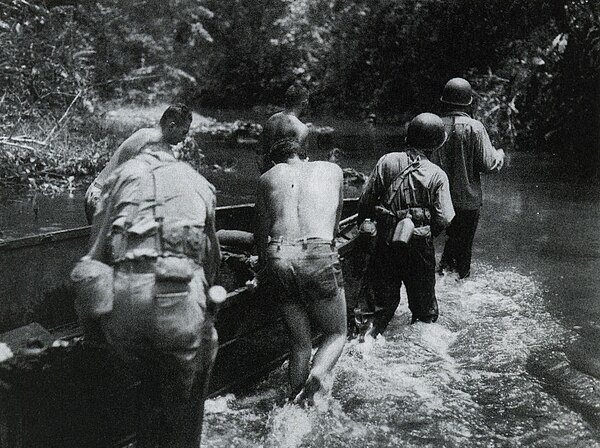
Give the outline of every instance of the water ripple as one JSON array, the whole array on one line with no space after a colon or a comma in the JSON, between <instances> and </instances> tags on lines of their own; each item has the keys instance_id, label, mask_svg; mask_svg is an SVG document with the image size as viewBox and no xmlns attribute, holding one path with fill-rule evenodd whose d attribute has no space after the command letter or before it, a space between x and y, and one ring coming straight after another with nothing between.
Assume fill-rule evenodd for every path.
<instances>
[{"instance_id":1,"label":"water ripple","mask_svg":"<svg viewBox=\"0 0 600 448\"><path fill-rule=\"evenodd\" d=\"M530 277L511 271L496 271L488 266L478 265L476 277L462 282L452 275L439 278L436 290L441 312L438 324L411 324L404 291L402 303L385 336L362 344L352 341L347 344L336 368L336 379L327 411L285 405L285 369L277 370L250 392L235 398L213 400L207 406L204 444L208 447L478 447L599 447L600 383L596 379L574 369L565 354L557 348L575 342L578 336L559 325L545 309L544 292Z\"/></svg>"}]
</instances>

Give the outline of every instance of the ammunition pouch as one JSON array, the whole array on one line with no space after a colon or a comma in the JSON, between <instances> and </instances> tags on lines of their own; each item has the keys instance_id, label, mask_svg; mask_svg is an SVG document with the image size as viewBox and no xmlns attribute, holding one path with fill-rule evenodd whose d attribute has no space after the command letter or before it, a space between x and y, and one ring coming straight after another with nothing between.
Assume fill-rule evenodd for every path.
<instances>
[{"instance_id":1,"label":"ammunition pouch","mask_svg":"<svg viewBox=\"0 0 600 448\"><path fill-rule=\"evenodd\" d=\"M194 260L200 260L205 249L206 243L206 236L204 230L204 226L199 223L170 218L164 218L161 224L161 239L160 244L162 254L178 256L184 255Z\"/></svg>"},{"instance_id":2,"label":"ammunition pouch","mask_svg":"<svg viewBox=\"0 0 600 448\"><path fill-rule=\"evenodd\" d=\"M383 239L384 243L389 246L391 244L395 228L398 221L397 217L390 211L387 210L383 211L378 211L378 215L377 213L376 219L378 226L378 236Z\"/></svg>"},{"instance_id":3,"label":"ammunition pouch","mask_svg":"<svg viewBox=\"0 0 600 448\"><path fill-rule=\"evenodd\" d=\"M75 304L75 308L80 320L93 320L111 312L113 307L114 293L113 289L114 285L114 272L112 267L94 259L85 257L80 260L75 266L71 273L71 279L76 293Z\"/></svg>"},{"instance_id":4,"label":"ammunition pouch","mask_svg":"<svg viewBox=\"0 0 600 448\"><path fill-rule=\"evenodd\" d=\"M146 257L171 256L180 257L185 256L195 260L201 260L205 249L206 241L206 236L204 232L204 226L197 223L179 219L165 218L164 220L158 221L146 219L131 225L126 222L115 221L111 233L112 259L117 263L122 261Z\"/></svg>"},{"instance_id":5,"label":"ammunition pouch","mask_svg":"<svg viewBox=\"0 0 600 448\"><path fill-rule=\"evenodd\" d=\"M170 257L157 257L155 264L155 269L156 281L165 281L181 283L188 283L193 277L196 266L193 261L186 257L176 257L172 256Z\"/></svg>"}]
</instances>

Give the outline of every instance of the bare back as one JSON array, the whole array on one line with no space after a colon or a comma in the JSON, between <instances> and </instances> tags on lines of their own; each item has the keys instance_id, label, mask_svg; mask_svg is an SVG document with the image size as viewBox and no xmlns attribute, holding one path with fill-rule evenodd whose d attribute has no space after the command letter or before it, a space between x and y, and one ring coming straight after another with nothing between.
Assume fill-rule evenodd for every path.
<instances>
[{"instance_id":1,"label":"bare back","mask_svg":"<svg viewBox=\"0 0 600 448\"><path fill-rule=\"evenodd\" d=\"M326 239L333 239L340 218L343 196L343 173L338 165L328 162L306 162L296 159L292 162L278 164L261 177L259 188L258 213L263 237L269 236L273 238L295 239L315 237Z\"/></svg>"},{"instance_id":2,"label":"bare back","mask_svg":"<svg viewBox=\"0 0 600 448\"><path fill-rule=\"evenodd\" d=\"M263 136L263 148L265 151L269 151L274 143L279 140L285 138L294 138L303 145L307 138L309 133L308 127L293 114L285 111L281 111L271 116L265 124Z\"/></svg>"},{"instance_id":3,"label":"bare back","mask_svg":"<svg viewBox=\"0 0 600 448\"><path fill-rule=\"evenodd\" d=\"M103 185L106 180L118 166L138 155L146 145L153 143L161 142L162 138L162 131L158 128L142 128L135 132L122 143L111 157L107 164L94 181L99 185Z\"/></svg>"}]
</instances>

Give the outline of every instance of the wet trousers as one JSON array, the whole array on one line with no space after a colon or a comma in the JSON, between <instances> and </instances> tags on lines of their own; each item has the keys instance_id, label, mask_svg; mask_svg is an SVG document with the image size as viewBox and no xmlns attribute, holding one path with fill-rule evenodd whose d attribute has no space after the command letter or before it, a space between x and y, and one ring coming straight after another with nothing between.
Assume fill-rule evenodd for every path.
<instances>
[{"instance_id":1,"label":"wet trousers","mask_svg":"<svg viewBox=\"0 0 600 448\"><path fill-rule=\"evenodd\" d=\"M450 225L446 230L447 240L445 244L443 254L440 263L440 270L447 269L457 271L460 278L467 278L470 274L470 268L472 256L472 250L473 242L479 219L480 213L480 209L472 210L457 209L454 210L456 214Z\"/></svg>"},{"instance_id":2,"label":"wet trousers","mask_svg":"<svg viewBox=\"0 0 600 448\"><path fill-rule=\"evenodd\" d=\"M141 382L138 406L138 447L199 448L203 415L205 392L217 349L217 335L211 321L206 322L205 276L202 269L197 269L190 283L169 283L157 282L151 269L140 269L136 262L126 262L115 269L113 311L102 317L101 325L106 339L114 353L138 376Z\"/></svg>"},{"instance_id":3,"label":"wet trousers","mask_svg":"<svg viewBox=\"0 0 600 448\"><path fill-rule=\"evenodd\" d=\"M374 312L373 326L376 333L383 333L391 320L400 302L400 289L403 282L406 288L409 308L412 314L412 322L419 320L427 322L435 322L438 317L438 306L435 294L435 252L431 236L422 238L412 238L408 245L397 245L389 246L379 239L375 252L371 257L370 264L367 270L368 280L372 293L365 296L369 311Z\"/></svg>"}]
</instances>

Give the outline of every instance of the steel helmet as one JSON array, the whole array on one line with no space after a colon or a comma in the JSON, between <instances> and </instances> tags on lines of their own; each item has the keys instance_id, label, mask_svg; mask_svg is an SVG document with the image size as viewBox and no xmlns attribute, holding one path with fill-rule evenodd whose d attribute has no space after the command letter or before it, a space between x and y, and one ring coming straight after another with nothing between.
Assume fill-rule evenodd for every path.
<instances>
[{"instance_id":1,"label":"steel helmet","mask_svg":"<svg viewBox=\"0 0 600 448\"><path fill-rule=\"evenodd\" d=\"M440 100L444 103L461 106L469 106L472 102L472 89L470 83L466 80L462 78L452 78L445 85L442 96Z\"/></svg>"},{"instance_id":2,"label":"steel helmet","mask_svg":"<svg viewBox=\"0 0 600 448\"><path fill-rule=\"evenodd\" d=\"M406 140L411 147L424 150L432 150L441 146L445 141L447 136L443 122L439 116L431 113L422 113L418 115L409 123Z\"/></svg>"}]
</instances>

